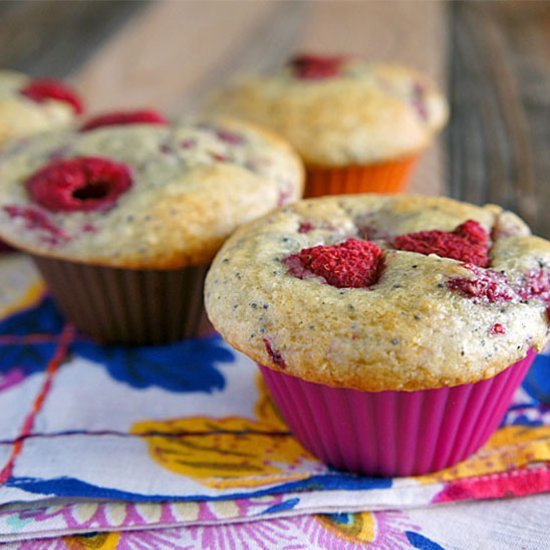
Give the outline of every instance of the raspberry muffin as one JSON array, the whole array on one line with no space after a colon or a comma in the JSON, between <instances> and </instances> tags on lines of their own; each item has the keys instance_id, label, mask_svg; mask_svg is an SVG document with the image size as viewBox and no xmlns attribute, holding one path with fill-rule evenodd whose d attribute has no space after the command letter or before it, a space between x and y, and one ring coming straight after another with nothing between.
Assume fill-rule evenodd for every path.
<instances>
[{"instance_id":1,"label":"raspberry muffin","mask_svg":"<svg viewBox=\"0 0 550 550\"><path fill-rule=\"evenodd\" d=\"M128 120L113 125L112 114L106 124L88 122L77 131L54 132L31 138L22 146L7 148L0 157L0 236L14 246L32 255L60 308L82 331L104 342L151 343L169 341L198 334L202 309L202 286L207 267L224 240L241 224L299 197L302 191L303 167L286 142L247 124L226 120L164 124L157 119L145 123L142 116L131 125Z\"/></svg>"},{"instance_id":2,"label":"raspberry muffin","mask_svg":"<svg viewBox=\"0 0 550 550\"><path fill-rule=\"evenodd\" d=\"M315 455L334 467L372 475L412 475L438 470L462 460L482 446L499 424L536 351L542 349L549 334L550 278L550 242L530 235L529 229L518 217L493 205L478 207L444 198L365 194L300 201L241 228L225 243L214 261L206 282L206 309L214 326L230 344L257 361L279 409L300 442Z\"/></svg>"},{"instance_id":3,"label":"raspberry muffin","mask_svg":"<svg viewBox=\"0 0 550 550\"><path fill-rule=\"evenodd\" d=\"M245 78L228 85L213 97L212 104L214 108L268 127L284 136L298 151L305 163L307 172L305 197L343 193L378 192L388 193L401 190L416 159L428 146L447 120L447 107L444 98L424 76L406 67L368 63L358 58L339 56L328 57L301 55L291 60L275 74Z\"/></svg>"},{"instance_id":4,"label":"raspberry muffin","mask_svg":"<svg viewBox=\"0 0 550 550\"><path fill-rule=\"evenodd\" d=\"M62 83L52 79L32 79L22 74L12 71L0 70L0 150L11 140L68 125L77 116L83 113L83 106L78 94Z\"/></svg>"}]
</instances>

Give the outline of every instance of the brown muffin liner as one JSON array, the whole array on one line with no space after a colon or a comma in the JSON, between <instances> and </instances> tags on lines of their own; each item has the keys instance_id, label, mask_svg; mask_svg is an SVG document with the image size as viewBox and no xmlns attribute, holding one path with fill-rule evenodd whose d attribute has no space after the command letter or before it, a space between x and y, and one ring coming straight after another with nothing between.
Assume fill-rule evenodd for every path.
<instances>
[{"instance_id":1,"label":"brown muffin liner","mask_svg":"<svg viewBox=\"0 0 550 550\"><path fill-rule=\"evenodd\" d=\"M32 255L35 262L61 312L82 332L104 343L143 344L161 344L206 334L211 328L207 320L203 304L203 284L209 265L190 267L173 270L136 270L90 265Z\"/></svg>"},{"instance_id":2,"label":"brown muffin liner","mask_svg":"<svg viewBox=\"0 0 550 550\"><path fill-rule=\"evenodd\" d=\"M371 192L380 193L396 193L402 191L405 187L409 176L420 155L415 155L401 159L367 165L347 166L333 168L329 167L306 166L306 182L304 198L308 198L329 195L365 193Z\"/></svg>"}]
</instances>

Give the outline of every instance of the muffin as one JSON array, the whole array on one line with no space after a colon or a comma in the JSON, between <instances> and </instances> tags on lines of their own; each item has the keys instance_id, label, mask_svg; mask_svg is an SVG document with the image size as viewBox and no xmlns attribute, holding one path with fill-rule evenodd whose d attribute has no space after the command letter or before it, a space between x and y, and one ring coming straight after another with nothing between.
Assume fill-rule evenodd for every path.
<instances>
[{"instance_id":1,"label":"muffin","mask_svg":"<svg viewBox=\"0 0 550 550\"><path fill-rule=\"evenodd\" d=\"M223 242L237 226L299 197L302 191L303 169L299 159L287 144L269 133L246 124L228 120L214 120L168 124L143 122L100 125L96 122L90 130L89 121L78 131L51 132L29 139L25 144L6 149L0 157L0 236L14 246L32 255L61 310L82 331L102 341L144 344L165 342L199 334L202 310L202 286L208 265Z\"/></svg>"},{"instance_id":2,"label":"muffin","mask_svg":"<svg viewBox=\"0 0 550 550\"><path fill-rule=\"evenodd\" d=\"M414 70L399 66L368 63L361 59L350 57L325 57L302 55L294 58L278 72L272 75L243 78L228 85L212 97L211 108L250 120L276 131L290 142L301 156L306 166L306 197L334 194L372 192L391 193L403 189L410 171L419 156L428 146L447 120L447 107L444 98L426 78Z\"/></svg>"},{"instance_id":3,"label":"muffin","mask_svg":"<svg viewBox=\"0 0 550 550\"><path fill-rule=\"evenodd\" d=\"M495 205L479 207L440 197L365 194L299 201L239 229L221 248L206 279L205 295L207 311L212 324L230 344L257 362L275 401L294 434L307 449L333 467L371 475L403 475L422 474L450 466L475 452L498 426L535 353L544 346L549 334L550 278L550 243L534 236L519 218Z\"/></svg>"},{"instance_id":4,"label":"muffin","mask_svg":"<svg viewBox=\"0 0 550 550\"><path fill-rule=\"evenodd\" d=\"M82 114L83 106L78 94L62 83L52 79L32 79L20 73L7 70L0 70L0 149L4 148L10 140L65 126L74 120L75 116Z\"/></svg>"},{"instance_id":5,"label":"muffin","mask_svg":"<svg viewBox=\"0 0 550 550\"><path fill-rule=\"evenodd\" d=\"M50 79L32 79L18 72L7 70L0 70L0 151L12 140L67 125L83 112L83 106L81 100L75 92L60 82ZM5 243L0 240L0 253L13 250Z\"/></svg>"}]
</instances>

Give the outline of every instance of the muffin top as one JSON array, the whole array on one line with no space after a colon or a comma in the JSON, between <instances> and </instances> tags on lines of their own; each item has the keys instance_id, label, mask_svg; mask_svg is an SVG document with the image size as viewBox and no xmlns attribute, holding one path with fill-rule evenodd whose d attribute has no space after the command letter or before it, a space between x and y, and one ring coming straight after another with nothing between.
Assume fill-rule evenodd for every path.
<instances>
[{"instance_id":1,"label":"muffin top","mask_svg":"<svg viewBox=\"0 0 550 550\"><path fill-rule=\"evenodd\" d=\"M427 79L414 70L399 66L368 63L360 59L349 57L323 57L302 55L293 59L276 73L268 76L244 77L228 85L212 97L211 108L247 119L272 129L288 139L302 157L306 164L329 167L372 163L417 154L428 145L434 133L443 126L447 118L447 107L444 98Z\"/></svg>"},{"instance_id":2,"label":"muffin top","mask_svg":"<svg viewBox=\"0 0 550 550\"><path fill-rule=\"evenodd\" d=\"M277 137L244 123L226 120L166 124L157 119L130 124L126 118L119 124L113 123L113 115L103 115L84 124L80 130L51 132L15 143L0 154L0 236L11 244L26 251L57 258L109 266L142 269L167 269L208 263L226 238L240 225L300 197L303 183L303 167L291 147Z\"/></svg>"},{"instance_id":3,"label":"muffin top","mask_svg":"<svg viewBox=\"0 0 550 550\"><path fill-rule=\"evenodd\" d=\"M57 81L49 79L38 79L34 80L20 73L6 70L0 70L0 148L4 147L9 140L60 127L66 125L74 119L75 115L81 114L83 109L82 104L76 93Z\"/></svg>"},{"instance_id":4,"label":"muffin top","mask_svg":"<svg viewBox=\"0 0 550 550\"><path fill-rule=\"evenodd\" d=\"M207 277L205 293L208 314L214 326L229 343L263 365L312 382L367 391L431 389L475 382L493 376L525 356L530 347L541 350L549 333L550 280L550 242L530 235L528 227L517 216L494 205L479 207L440 197L358 195L329 197L302 201L270 214L238 230L222 247Z\"/></svg>"}]
</instances>

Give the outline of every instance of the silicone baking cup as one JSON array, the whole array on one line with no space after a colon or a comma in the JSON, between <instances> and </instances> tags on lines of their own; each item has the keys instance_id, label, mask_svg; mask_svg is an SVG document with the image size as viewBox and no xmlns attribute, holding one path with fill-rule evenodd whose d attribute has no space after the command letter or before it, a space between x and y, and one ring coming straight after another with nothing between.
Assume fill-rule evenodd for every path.
<instances>
[{"instance_id":1,"label":"silicone baking cup","mask_svg":"<svg viewBox=\"0 0 550 550\"><path fill-rule=\"evenodd\" d=\"M306 166L306 184L304 198L308 198L328 195L353 194L370 192L387 193L396 193L404 190L410 174L420 155L415 155L401 159L365 165L334 167L328 167Z\"/></svg>"},{"instance_id":2,"label":"silicone baking cup","mask_svg":"<svg viewBox=\"0 0 550 550\"><path fill-rule=\"evenodd\" d=\"M137 270L91 265L33 255L33 259L46 282L49 290L62 313L82 332L104 343L144 344L161 344L206 334L211 328L205 313L203 303L203 284L209 265L169 270Z\"/></svg>"},{"instance_id":3,"label":"silicone baking cup","mask_svg":"<svg viewBox=\"0 0 550 550\"><path fill-rule=\"evenodd\" d=\"M514 394L525 376L536 354L531 349L526 357L492 378L475 383L451 387L409 392L399 391L368 392L327 386L305 381L262 366L260 368L271 394L281 413L295 436L304 447L321 460L334 468L374 476L404 476L425 474L449 467L465 459L483 446L502 421Z\"/></svg>"}]
</instances>

